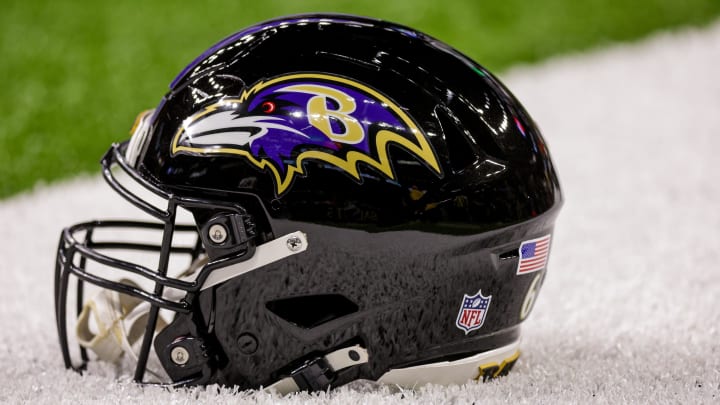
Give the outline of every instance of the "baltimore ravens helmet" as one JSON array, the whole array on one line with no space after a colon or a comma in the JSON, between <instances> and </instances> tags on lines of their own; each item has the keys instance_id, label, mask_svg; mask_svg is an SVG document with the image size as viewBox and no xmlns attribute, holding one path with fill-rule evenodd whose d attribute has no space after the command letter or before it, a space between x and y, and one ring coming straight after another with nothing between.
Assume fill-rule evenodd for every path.
<instances>
[{"instance_id":1,"label":"baltimore ravens helmet","mask_svg":"<svg viewBox=\"0 0 720 405\"><path fill-rule=\"evenodd\" d=\"M113 145L101 160L103 176L112 189L146 215L146 221L98 220L70 226L61 233L55 271L55 312L65 366L83 371L92 360L131 365L135 381L182 386L216 384L278 391L323 390L361 379L406 387L484 380L506 374L519 357L520 325L530 312L546 272L554 225L562 200L559 183L545 143L536 124L513 95L486 69L446 44L413 29L369 18L331 14L293 16L267 21L245 29L218 42L183 69L155 108L140 114L127 141Z\"/></svg>"}]
</instances>

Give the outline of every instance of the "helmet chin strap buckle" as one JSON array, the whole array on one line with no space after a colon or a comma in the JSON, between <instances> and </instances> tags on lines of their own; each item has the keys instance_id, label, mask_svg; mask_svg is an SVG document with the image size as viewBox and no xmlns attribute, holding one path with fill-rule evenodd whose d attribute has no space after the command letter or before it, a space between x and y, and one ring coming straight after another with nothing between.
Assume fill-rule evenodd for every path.
<instances>
[{"instance_id":1,"label":"helmet chin strap buckle","mask_svg":"<svg viewBox=\"0 0 720 405\"><path fill-rule=\"evenodd\" d=\"M335 372L324 357L319 357L307 362L291 373L291 377L301 391L319 391L329 386L335 377Z\"/></svg>"},{"instance_id":2,"label":"helmet chin strap buckle","mask_svg":"<svg viewBox=\"0 0 720 405\"><path fill-rule=\"evenodd\" d=\"M281 394L286 394L299 391L317 391L324 390L332 384L337 376L337 372L346 368L367 363L369 359L367 350L359 345L356 345L337 350L322 357L317 357L307 361L304 364L292 371L290 376L282 379L267 387L266 390L274 390Z\"/></svg>"}]
</instances>

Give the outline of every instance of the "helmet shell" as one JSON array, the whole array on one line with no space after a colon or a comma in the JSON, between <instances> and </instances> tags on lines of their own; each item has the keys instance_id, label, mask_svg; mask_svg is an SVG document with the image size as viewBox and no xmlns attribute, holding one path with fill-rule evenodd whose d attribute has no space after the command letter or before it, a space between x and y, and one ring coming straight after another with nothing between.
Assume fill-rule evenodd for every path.
<instances>
[{"instance_id":1,"label":"helmet shell","mask_svg":"<svg viewBox=\"0 0 720 405\"><path fill-rule=\"evenodd\" d=\"M550 234L562 199L557 177L540 130L516 98L488 71L452 47L418 31L385 21L342 15L302 15L267 21L230 36L203 53L177 76L153 115L136 155L129 159L142 178L175 195L236 202L253 214L265 240L298 230L308 233L308 251L236 278L201 294L207 327L223 356L216 381L251 388L274 381L279 373L312 353L324 353L349 342L361 342L371 355L368 364L341 372L338 383L358 378L377 379L390 369L450 359L496 348L518 339L523 300L545 268L531 276L517 274L519 246L523 241ZM456 325L464 295L492 296L481 327L466 332ZM244 336L251 336L259 342L251 352L237 342ZM212 127L213 116L225 127Z\"/></svg>"}]
</instances>

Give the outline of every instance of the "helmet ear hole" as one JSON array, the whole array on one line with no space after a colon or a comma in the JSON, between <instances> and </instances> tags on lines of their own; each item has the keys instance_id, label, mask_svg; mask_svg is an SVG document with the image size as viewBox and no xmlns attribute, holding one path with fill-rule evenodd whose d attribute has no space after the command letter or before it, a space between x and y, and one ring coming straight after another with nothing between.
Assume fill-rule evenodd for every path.
<instances>
[{"instance_id":1,"label":"helmet ear hole","mask_svg":"<svg viewBox=\"0 0 720 405\"><path fill-rule=\"evenodd\" d=\"M266 308L282 319L294 325L304 329L311 329L325 323L348 315L358 311L358 305L342 295L336 294L327 294L325 295L314 295L289 298L271 301L266 303Z\"/></svg>"}]
</instances>

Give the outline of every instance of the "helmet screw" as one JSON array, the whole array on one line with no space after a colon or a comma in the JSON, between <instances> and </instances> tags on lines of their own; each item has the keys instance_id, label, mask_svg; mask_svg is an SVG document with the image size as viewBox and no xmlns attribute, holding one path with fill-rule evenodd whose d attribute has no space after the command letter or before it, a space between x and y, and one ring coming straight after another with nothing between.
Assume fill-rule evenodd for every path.
<instances>
[{"instance_id":1,"label":"helmet screw","mask_svg":"<svg viewBox=\"0 0 720 405\"><path fill-rule=\"evenodd\" d=\"M182 366L186 364L189 360L190 355L187 349L181 346L175 346L171 351L170 356L172 361L177 365Z\"/></svg>"},{"instance_id":2,"label":"helmet screw","mask_svg":"<svg viewBox=\"0 0 720 405\"><path fill-rule=\"evenodd\" d=\"M302 240L297 236L290 236L286 241L287 246L289 250L294 251L298 251L302 248L303 244Z\"/></svg>"},{"instance_id":3,"label":"helmet screw","mask_svg":"<svg viewBox=\"0 0 720 405\"><path fill-rule=\"evenodd\" d=\"M213 224L208 231L208 236L212 242L216 244L220 244L224 243L227 239L227 229L223 225L219 224Z\"/></svg>"},{"instance_id":4,"label":"helmet screw","mask_svg":"<svg viewBox=\"0 0 720 405\"><path fill-rule=\"evenodd\" d=\"M241 352L248 355L253 353L257 350L258 346L258 342L256 338L252 334L248 333L244 333L237 338L237 343Z\"/></svg>"}]
</instances>

